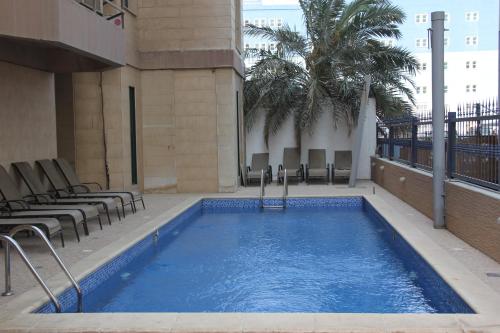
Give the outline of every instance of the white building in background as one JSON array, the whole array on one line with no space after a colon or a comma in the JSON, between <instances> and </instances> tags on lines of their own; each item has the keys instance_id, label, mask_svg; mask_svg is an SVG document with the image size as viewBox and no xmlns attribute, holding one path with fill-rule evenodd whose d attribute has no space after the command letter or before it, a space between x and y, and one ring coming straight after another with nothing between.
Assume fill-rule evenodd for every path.
<instances>
[{"instance_id":1,"label":"white building in background","mask_svg":"<svg viewBox=\"0 0 500 333\"><path fill-rule=\"evenodd\" d=\"M431 52L429 46L427 29L431 26L430 16L433 11L445 11L447 19L444 26L448 29L445 35L445 104L450 111L455 110L459 104L496 99L498 82L498 50L497 29L499 20L498 0L393 0L393 4L400 6L407 15L406 21L401 27L403 38L399 40L386 40L387 45L399 45L411 51L420 63L420 70L415 77L416 112L430 111L432 86L431 77ZM305 33L301 10L296 0L244 0L243 18L245 22L261 26L264 25L278 27L285 24L300 32ZM245 36L244 47L273 50L276 46L272 42ZM250 67L256 59L248 59L245 64Z\"/></svg>"}]
</instances>

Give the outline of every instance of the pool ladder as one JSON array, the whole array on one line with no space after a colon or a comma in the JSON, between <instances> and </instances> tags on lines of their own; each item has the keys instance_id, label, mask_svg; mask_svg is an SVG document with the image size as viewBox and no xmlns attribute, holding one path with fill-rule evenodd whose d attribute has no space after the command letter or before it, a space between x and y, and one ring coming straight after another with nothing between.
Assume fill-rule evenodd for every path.
<instances>
[{"instance_id":1,"label":"pool ladder","mask_svg":"<svg viewBox=\"0 0 500 333\"><path fill-rule=\"evenodd\" d=\"M83 312L83 297L81 289L79 285L68 270L43 232L37 227L30 225L20 225L20 226L13 228L8 235L0 235L0 240L4 246L5 262L5 291L1 296L10 296L14 294L11 287L11 269L10 246L14 247L27 267L50 299L59 314L61 311L61 304L43 280L30 261L22 248L14 238L17 233L23 231L31 231L41 239L49 249L52 255L58 264L70 281L76 291L78 299L78 312Z\"/></svg>"},{"instance_id":2,"label":"pool ladder","mask_svg":"<svg viewBox=\"0 0 500 333\"><path fill-rule=\"evenodd\" d=\"M264 170L261 170L260 195L260 207L263 209L285 209L286 207L286 203L288 195L288 192L287 169L284 169L283 188L282 205L264 205L265 189L265 183Z\"/></svg>"}]
</instances>

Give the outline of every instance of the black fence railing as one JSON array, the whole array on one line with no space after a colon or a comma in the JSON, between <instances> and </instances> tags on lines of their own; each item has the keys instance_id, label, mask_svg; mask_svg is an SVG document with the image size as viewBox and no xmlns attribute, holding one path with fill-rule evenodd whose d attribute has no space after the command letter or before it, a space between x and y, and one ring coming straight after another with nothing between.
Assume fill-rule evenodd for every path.
<instances>
[{"instance_id":1,"label":"black fence railing","mask_svg":"<svg viewBox=\"0 0 500 333\"><path fill-rule=\"evenodd\" d=\"M456 112L448 112L445 116L446 159L447 177L456 178L472 183L500 191L500 110L494 102L485 103L472 103L460 106ZM377 142L379 155L417 168L432 171L432 113L425 113L417 116L379 120L377 124Z\"/></svg>"}]
</instances>

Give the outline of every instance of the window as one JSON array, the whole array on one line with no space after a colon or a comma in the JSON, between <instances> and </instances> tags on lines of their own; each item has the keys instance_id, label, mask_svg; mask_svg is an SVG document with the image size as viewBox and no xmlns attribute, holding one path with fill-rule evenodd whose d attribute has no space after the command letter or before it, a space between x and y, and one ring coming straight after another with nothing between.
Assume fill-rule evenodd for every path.
<instances>
[{"instance_id":1,"label":"window","mask_svg":"<svg viewBox=\"0 0 500 333\"><path fill-rule=\"evenodd\" d=\"M415 45L418 47L427 47L427 38L417 38L416 42L415 40Z\"/></svg>"},{"instance_id":2,"label":"window","mask_svg":"<svg viewBox=\"0 0 500 333\"><path fill-rule=\"evenodd\" d=\"M472 68L475 69L477 68L477 62L476 61L472 61Z\"/></svg>"},{"instance_id":3,"label":"window","mask_svg":"<svg viewBox=\"0 0 500 333\"><path fill-rule=\"evenodd\" d=\"M475 84L473 85L472 86L472 92L474 92L474 94L477 90L477 86Z\"/></svg>"},{"instance_id":4,"label":"window","mask_svg":"<svg viewBox=\"0 0 500 333\"><path fill-rule=\"evenodd\" d=\"M467 84L466 87L466 93L468 93L473 92L473 93L477 92L477 85L475 84Z\"/></svg>"},{"instance_id":5,"label":"window","mask_svg":"<svg viewBox=\"0 0 500 333\"><path fill-rule=\"evenodd\" d=\"M247 50L251 47L250 46L249 44L245 44L245 50Z\"/></svg>"},{"instance_id":6,"label":"window","mask_svg":"<svg viewBox=\"0 0 500 333\"><path fill-rule=\"evenodd\" d=\"M444 46L449 46L449 39L450 38L446 37L444 39Z\"/></svg>"},{"instance_id":7,"label":"window","mask_svg":"<svg viewBox=\"0 0 500 333\"><path fill-rule=\"evenodd\" d=\"M266 45L267 44L263 43L261 45L261 50L266 50Z\"/></svg>"},{"instance_id":8,"label":"window","mask_svg":"<svg viewBox=\"0 0 500 333\"><path fill-rule=\"evenodd\" d=\"M425 112L428 111L428 105L426 104L417 104L417 111L421 112Z\"/></svg>"},{"instance_id":9,"label":"window","mask_svg":"<svg viewBox=\"0 0 500 333\"><path fill-rule=\"evenodd\" d=\"M267 24L266 19L261 19L260 21L260 25L261 27L265 27Z\"/></svg>"},{"instance_id":10,"label":"window","mask_svg":"<svg viewBox=\"0 0 500 333\"><path fill-rule=\"evenodd\" d=\"M272 52L274 52L276 48L274 43L271 43L269 46L269 50Z\"/></svg>"},{"instance_id":11,"label":"window","mask_svg":"<svg viewBox=\"0 0 500 333\"><path fill-rule=\"evenodd\" d=\"M270 27L274 27L275 25L275 20L276 19L273 18L269 19L269 25Z\"/></svg>"},{"instance_id":12,"label":"window","mask_svg":"<svg viewBox=\"0 0 500 333\"><path fill-rule=\"evenodd\" d=\"M131 181L132 185L138 184L138 178L137 155L137 139L136 116L136 104L135 91L135 87L129 86L129 106L130 128L130 147L131 157L130 155L131 161Z\"/></svg>"},{"instance_id":13,"label":"window","mask_svg":"<svg viewBox=\"0 0 500 333\"><path fill-rule=\"evenodd\" d=\"M257 26L259 26L260 20L259 19L255 19L254 21L254 25Z\"/></svg>"},{"instance_id":14,"label":"window","mask_svg":"<svg viewBox=\"0 0 500 333\"><path fill-rule=\"evenodd\" d=\"M280 18L279 17L276 21L277 27L282 27L283 25L283 20Z\"/></svg>"},{"instance_id":15,"label":"window","mask_svg":"<svg viewBox=\"0 0 500 333\"><path fill-rule=\"evenodd\" d=\"M427 46L427 39L425 38L417 38L416 41L416 47L421 48L426 48Z\"/></svg>"},{"instance_id":16,"label":"window","mask_svg":"<svg viewBox=\"0 0 500 333\"><path fill-rule=\"evenodd\" d=\"M476 36L466 36L465 39L465 44L468 46L474 46L478 45L478 37Z\"/></svg>"},{"instance_id":17,"label":"window","mask_svg":"<svg viewBox=\"0 0 500 333\"><path fill-rule=\"evenodd\" d=\"M393 47L395 44L395 40L393 39L384 39L383 41L382 39L382 44L385 46L389 47Z\"/></svg>"},{"instance_id":18,"label":"window","mask_svg":"<svg viewBox=\"0 0 500 333\"><path fill-rule=\"evenodd\" d=\"M450 21L450 17L449 13L445 12L445 21L448 22Z\"/></svg>"},{"instance_id":19,"label":"window","mask_svg":"<svg viewBox=\"0 0 500 333\"><path fill-rule=\"evenodd\" d=\"M427 63L425 62L421 63L418 63L417 68L419 70L426 71L427 69Z\"/></svg>"},{"instance_id":20,"label":"window","mask_svg":"<svg viewBox=\"0 0 500 333\"><path fill-rule=\"evenodd\" d=\"M245 19L244 22L245 26L249 25L250 23L251 22L247 19Z\"/></svg>"},{"instance_id":21,"label":"window","mask_svg":"<svg viewBox=\"0 0 500 333\"><path fill-rule=\"evenodd\" d=\"M425 86L421 86L423 87L417 87L416 90L417 94L426 94L427 92L427 87Z\"/></svg>"},{"instance_id":22,"label":"window","mask_svg":"<svg viewBox=\"0 0 500 333\"><path fill-rule=\"evenodd\" d=\"M479 21L479 12L475 11L476 12L466 12L465 15L465 20L469 22L475 22Z\"/></svg>"},{"instance_id":23,"label":"window","mask_svg":"<svg viewBox=\"0 0 500 333\"><path fill-rule=\"evenodd\" d=\"M259 49L259 47L260 47L258 43L256 44L255 45L255 49Z\"/></svg>"},{"instance_id":24,"label":"window","mask_svg":"<svg viewBox=\"0 0 500 333\"><path fill-rule=\"evenodd\" d=\"M415 18L415 22L418 23L426 23L428 18L428 15L426 14L416 14Z\"/></svg>"},{"instance_id":25,"label":"window","mask_svg":"<svg viewBox=\"0 0 500 333\"><path fill-rule=\"evenodd\" d=\"M447 70L448 68L448 63L446 62L444 62L444 69Z\"/></svg>"},{"instance_id":26,"label":"window","mask_svg":"<svg viewBox=\"0 0 500 333\"><path fill-rule=\"evenodd\" d=\"M448 93L448 87L446 84L444 87L444 93Z\"/></svg>"}]
</instances>

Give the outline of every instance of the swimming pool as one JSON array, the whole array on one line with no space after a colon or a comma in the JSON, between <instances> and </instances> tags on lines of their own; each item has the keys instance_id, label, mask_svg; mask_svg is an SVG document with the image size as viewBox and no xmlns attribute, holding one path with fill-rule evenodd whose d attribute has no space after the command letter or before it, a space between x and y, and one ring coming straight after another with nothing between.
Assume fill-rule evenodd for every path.
<instances>
[{"instance_id":1,"label":"swimming pool","mask_svg":"<svg viewBox=\"0 0 500 333\"><path fill-rule=\"evenodd\" d=\"M257 199L203 199L152 234L107 263L82 280L85 312L314 312L399 313L474 313L471 309L425 261L382 217L363 197L342 198L289 198L287 210L261 210ZM59 296L65 312L74 312L76 308L76 295L69 289ZM36 311L40 313L53 312L52 304L48 303Z\"/></svg>"}]
</instances>

